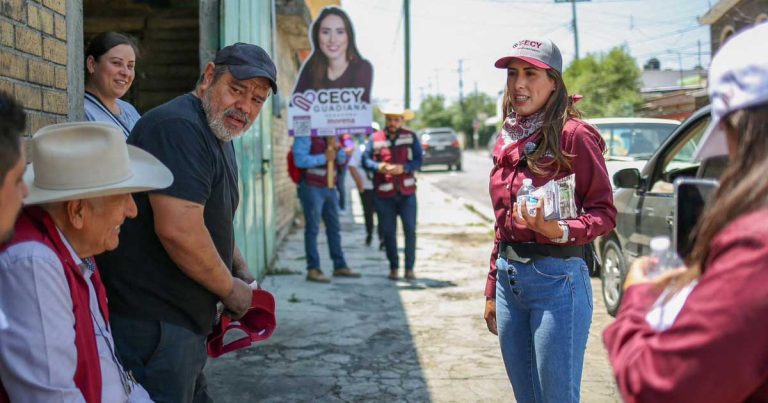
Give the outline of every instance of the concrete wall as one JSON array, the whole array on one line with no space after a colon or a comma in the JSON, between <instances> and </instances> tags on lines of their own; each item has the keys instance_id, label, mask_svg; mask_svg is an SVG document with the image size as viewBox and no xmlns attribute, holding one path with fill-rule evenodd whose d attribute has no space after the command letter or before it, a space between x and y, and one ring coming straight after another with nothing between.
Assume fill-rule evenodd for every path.
<instances>
[{"instance_id":1,"label":"concrete wall","mask_svg":"<svg viewBox=\"0 0 768 403\"><path fill-rule=\"evenodd\" d=\"M723 38L728 36L734 32L739 32L745 28L768 19L768 0L742 0L728 10L724 15L711 25L711 47L712 55L714 55L723 43Z\"/></svg>"},{"instance_id":2,"label":"concrete wall","mask_svg":"<svg viewBox=\"0 0 768 403\"><path fill-rule=\"evenodd\" d=\"M274 162L273 166L275 178L276 225L277 239L280 240L286 235L299 211L299 205L296 190L296 186L289 177L287 170L286 156L293 142L292 138L288 135L287 116L287 101L293 89L300 65L297 54L299 50L309 49L310 45L307 36L307 28L310 21L307 10L303 7L290 8L278 3L276 22L276 54L278 70L278 78L279 96L275 99L279 104L279 115L273 121L273 148Z\"/></svg>"},{"instance_id":3,"label":"concrete wall","mask_svg":"<svg viewBox=\"0 0 768 403\"><path fill-rule=\"evenodd\" d=\"M77 116L76 106L70 104L68 89L72 75L82 74L82 69L70 64L80 62L72 59L67 46L70 33L68 29L68 13L78 5L66 0L0 0L0 90L13 94L24 106L28 112L27 134L33 133L45 125L67 121L69 115ZM75 12L74 19L78 20L82 17Z\"/></svg>"}]
</instances>

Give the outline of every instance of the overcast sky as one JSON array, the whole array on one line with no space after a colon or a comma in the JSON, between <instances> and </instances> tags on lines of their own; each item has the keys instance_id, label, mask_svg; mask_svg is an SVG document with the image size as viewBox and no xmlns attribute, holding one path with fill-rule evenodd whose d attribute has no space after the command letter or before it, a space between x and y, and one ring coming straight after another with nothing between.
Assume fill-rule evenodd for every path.
<instances>
[{"instance_id":1,"label":"overcast sky","mask_svg":"<svg viewBox=\"0 0 768 403\"><path fill-rule=\"evenodd\" d=\"M571 3L556 4L553 0L411 0L411 78L411 106L417 108L423 95L442 93L453 103L459 97L458 72L459 59L464 61L464 95L476 90L495 96L504 85L505 73L492 67L494 61L505 53L514 41L528 35L546 36L553 40L562 51L565 67L574 59L575 50L571 24ZM663 69L678 70L681 60L683 69L692 68L699 63L708 67L710 56L709 26L700 26L696 19L710 9L710 0L592 0L577 3L577 9L580 55L605 51L625 44L640 66L652 57L659 58ZM342 0L342 6L353 20L359 50L374 66L373 98L377 100L402 100L404 91L404 67L402 0Z\"/></svg>"}]
</instances>

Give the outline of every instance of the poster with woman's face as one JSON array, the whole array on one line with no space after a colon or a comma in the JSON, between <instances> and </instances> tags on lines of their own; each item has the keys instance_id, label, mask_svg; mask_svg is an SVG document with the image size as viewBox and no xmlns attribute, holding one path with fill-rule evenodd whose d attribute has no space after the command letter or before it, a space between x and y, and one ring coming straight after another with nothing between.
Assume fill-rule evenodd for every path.
<instances>
[{"instance_id":1,"label":"poster with woman's face","mask_svg":"<svg viewBox=\"0 0 768 403\"><path fill-rule=\"evenodd\" d=\"M352 24L346 13L338 7L325 7L311 25L309 34L312 47L311 53L302 66L289 102L288 110L289 120L289 135L294 136L332 136L345 133L355 134L371 132L372 112L370 92L372 84L373 72L371 64L363 58L357 48Z\"/></svg>"}]
</instances>

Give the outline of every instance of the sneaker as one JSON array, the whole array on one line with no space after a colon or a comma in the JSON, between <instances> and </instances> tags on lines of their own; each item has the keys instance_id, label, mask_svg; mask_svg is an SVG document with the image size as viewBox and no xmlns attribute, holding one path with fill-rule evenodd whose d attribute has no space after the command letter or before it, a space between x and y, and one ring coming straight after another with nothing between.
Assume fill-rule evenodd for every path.
<instances>
[{"instance_id":1,"label":"sneaker","mask_svg":"<svg viewBox=\"0 0 768 403\"><path fill-rule=\"evenodd\" d=\"M414 270L406 270L405 273L405 279L408 280L414 280L416 279L415 275Z\"/></svg>"},{"instance_id":2,"label":"sneaker","mask_svg":"<svg viewBox=\"0 0 768 403\"><path fill-rule=\"evenodd\" d=\"M361 274L357 272L353 272L351 269L347 268L342 268L334 270L333 275L335 277L342 277L357 278L361 277Z\"/></svg>"},{"instance_id":3,"label":"sneaker","mask_svg":"<svg viewBox=\"0 0 768 403\"><path fill-rule=\"evenodd\" d=\"M320 269L309 269L307 272L306 279L307 281L321 283L329 283L332 281L322 273Z\"/></svg>"},{"instance_id":4,"label":"sneaker","mask_svg":"<svg viewBox=\"0 0 768 403\"><path fill-rule=\"evenodd\" d=\"M397 280L399 279L398 272L396 271L390 271L389 275L387 277L388 279L393 280Z\"/></svg>"}]
</instances>

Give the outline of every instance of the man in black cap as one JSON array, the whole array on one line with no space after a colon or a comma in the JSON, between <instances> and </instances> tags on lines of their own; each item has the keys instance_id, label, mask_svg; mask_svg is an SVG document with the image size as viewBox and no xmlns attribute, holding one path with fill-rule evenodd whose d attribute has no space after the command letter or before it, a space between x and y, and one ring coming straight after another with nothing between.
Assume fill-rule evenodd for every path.
<instances>
[{"instance_id":1,"label":"man in black cap","mask_svg":"<svg viewBox=\"0 0 768 403\"><path fill-rule=\"evenodd\" d=\"M222 301L227 315L237 319L250 307L252 294L249 284L253 282L246 263L235 243L233 221L239 200L237 166L231 140L245 133L257 117L270 94L277 91L275 66L267 53L256 45L237 43L219 50L213 62L206 65L194 91L176 98L146 113L137 123L127 142L145 149L163 162L174 174L174 183L166 189L135 195L139 218L125 222L122 228L119 248L98 258L108 295L113 331L117 352L124 365L157 401L191 402L208 400L203 370L206 360L206 336L212 331L217 302Z\"/></svg>"}]
</instances>

